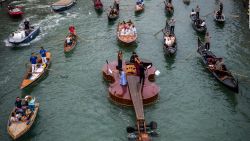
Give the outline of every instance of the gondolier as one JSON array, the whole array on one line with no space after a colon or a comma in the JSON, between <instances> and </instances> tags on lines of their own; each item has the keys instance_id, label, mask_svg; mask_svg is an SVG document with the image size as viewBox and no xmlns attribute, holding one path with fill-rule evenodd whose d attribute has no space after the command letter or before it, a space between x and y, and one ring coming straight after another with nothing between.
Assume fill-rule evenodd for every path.
<instances>
[{"instance_id":1,"label":"gondolier","mask_svg":"<svg viewBox=\"0 0 250 141\"><path fill-rule=\"evenodd\" d=\"M46 58L46 52L47 52L42 46L40 52L40 53L42 60L43 66L44 64L46 68L47 59Z\"/></svg>"},{"instance_id":2,"label":"gondolier","mask_svg":"<svg viewBox=\"0 0 250 141\"><path fill-rule=\"evenodd\" d=\"M36 69L37 59L37 55L36 57L35 53L30 54L33 56L30 57L30 61L32 65L32 73L34 73Z\"/></svg>"},{"instance_id":3,"label":"gondolier","mask_svg":"<svg viewBox=\"0 0 250 141\"><path fill-rule=\"evenodd\" d=\"M114 0L114 6L119 12L119 0Z\"/></svg>"},{"instance_id":4,"label":"gondolier","mask_svg":"<svg viewBox=\"0 0 250 141\"><path fill-rule=\"evenodd\" d=\"M197 18L198 20L199 18L200 8L198 4L195 10Z\"/></svg>"},{"instance_id":5,"label":"gondolier","mask_svg":"<svg viewBox=\"0 0 250 141\"><path fill-rule=\"evenodd\" d=\"M219 10L222 14L223 8L223 4L224 3L220 2L220 6Z\"/></svg>"},{"instance_id":6,"label":"gondolier","mask_svg":"<svg viewBox=\"0 0 250 141\"><path fill-rule=\"evenodd\" d=\"M174 33L175 24L176 20L173 18L171 18L171 19L168 23L170 27L170 32L173 33Z\"/></svg>"}]
</instances>

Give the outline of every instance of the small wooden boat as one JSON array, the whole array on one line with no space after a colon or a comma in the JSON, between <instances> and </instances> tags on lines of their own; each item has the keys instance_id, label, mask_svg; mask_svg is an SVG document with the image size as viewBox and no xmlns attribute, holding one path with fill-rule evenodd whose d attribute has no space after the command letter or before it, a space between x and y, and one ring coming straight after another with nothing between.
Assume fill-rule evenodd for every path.
<instances>
[{"instance_id":1,"label":"small wooden boat","mask_svg":"<svg viewBox=\"0 0 250 141\"><path fill-rule=\"evenodd\" d=\"M193 21L192 25L195 30L199 33L205 34L207 30L207 29L206 25L202 26L201 25L201 24L203 20L202 19L198 19L194 21Z\"/></svg>"},{"instance_id":2,"label":"small wooden boat","mask_svg":"<svg viewBox=\"0 0 250 141\"><path fill-rule=\"evenodd\" d=\"M70 52L74 49L77 44L77 36L73 37L72 38L72 44L71 45L67 45L66 41L65 39L64 46L64 52L66 53ZM70 36L69 34L66 38Z\"/></svg>"},{"instance_id":3,"label":"small wooden boat","mask_svg":"<svg viewBox=\"0 0 250 141\"><path fill-rule=\"evenodd\" d=\"M173 4L168 2L164 1L165 5L165 10L166 14L171 15L173 15L174 11L174 7Z\"/></svg>"},{"instance_id":4,"label":"small wooden boat","mask_svg":"<svg viewBox=\"0 0 250 141\"><path fill-rule=\"evenodd\" d=\"M216 13L218 12L215 12L213 16L214 16L214 20L218 23L222 24L225 23L225 15L223 14L220 15L222 16L218 16Z\"/></svg>"},{"instance_id":5,"label":"small wooden boat","mask_svg":"<svg viewBox=\"0 0 250 141\"><path fill-rule=\"evenodd\" d=\"M36 118L39 108L39 103L36 102L35 104L35 108L34 112L31 113L31 116L29 120L27 121L20 121L10 123L12 122L10 122L11 114L8 121L7 130L10 136L15 140L19 138L30 130ZM14 112L15 112L15 108L14 108L11 113Z\"/></svg>"},{"instance_id":6,"label":"small wooden boat","mask_svg":"<svg viewBox=\"0 0 250 141\"><path fill-rule=\"evenodd\" d=\"M19 17L23 15L24 13L22 10L23 7L21 6L10 6L9 4L8 8L8 12L11 17Z\"/></svg>"},{"instance_id":7,"label":"small wooden boat","mask_svg":"<svg viewBox=\"0 0 250 141\"><path fill-rule=\"evenodd\" d=\"M114 12L110 9L107 14L108 20L111 21L116 20L119 16L119 10L116 9L116 8L112 8L116 10L116 12Z\"/></svg>"},{"instance_id":8,"label":"small wooden boat","mask_svg":"<svg viewBox=\"0 0 250 141\"><path fill-rule=\"evenodd\" d=\"M59 12L67 10L71 8L76 2L76 0L60 0L56 2L51 5L52 9L56 12Z\"/></svg>"},{"instance_id":9,"label":"small wooden boat","mask_svg":"<svg viewBox=\"0 0 250 141\"><path fill-rule=\"evenodd\" d=\"M123 23L119 23L117 27L117 39L121 42L127 44L131 44L135 42L137 38L137 34L136 32L134 33L135 32L131 33L131 32L127 34L126 32L124 35L124 30L123 32L124 27ZM132 25L134 25L133 22ZM124 23L127 24L129 23Z\"/></svg>"},{"instance_id":10,"label":"small wooden boat","mask_svg":"<svg viewBox=\"0 0 250 141\"><path fill-rule=\"evenodd\" d=\"M204 43L201 42L199 38L198 39L198 47L197 52L201 55L203 63L204 63L206 67L213 75L217 80L234 91L237 92L238 92L238 82L233 76L230 71L229 71L225 65L223 65L223 70L216 70L215 67L215 63L217 60L218 62L220 58L216 57L210 50L206 50L205 47Z\"/></svg>"},{"instance_id":11,"label":"small wooden boat","mask_svg":"<svg viewBox=\"0 0 250 141\"><path fill-rule=\"evenodd\" d=\"M138 13L144 11L144 4L136 4L135 8L135 12Z\"/></svg>"},{"instance_id":12,"label":"small wooden boat","mask_svg":"<svg viewBox=\"0 0 250 141\"><path fill-rule=\"evenodd\" d=\"M100 11L104 10L103 9L103 5L101 1L102 0L93 0L94 4L95 10Z\"/></svg>"},{"instance_id":13,"label":"small wooden boat","mask_svg":"<svg viewBox=\"0 0 250 141\"><path fill-rule=\"evenodd\" d=\"M167 24L165 28L163 30L163 34L164 44L163 48L166 55L172 55L176 53L177 49L176 41L176 37L175 34L170 31L170 26ZM168 34L170 35L167 35ZM168 36L170 37L167 37Z\"/></svg>"},{"instance_id":14,"label":"small wooden boat","mask_svg":"<svg viewBox=\"0 0 250 141\"><path fill-rule=\"evenodd\" d=\"M48 69L51 63L51 54L50 52L46 52L47 63L46 66L42 65L42 60L40 56L37 60L37 67L34 73L32 73L32 67L30 66L27 70L24 76L22 83L20 85L20 89L23 89L33 85L34 84L44 77L47 74L48 70Z\"/></svg>"},{"instance_id":15,"label":"small wooden boat","mask_svg":"<svg viewBox=\"0 0 250 141\"><path fill-rule=\"evenodd\" d=\"M30 42L38 36L40 32L40 27L38 26L30 26L30 29L28 30L23 29L25 28L19 29L11 34L8 39L9 42L13 44L29 43Z\"/></svg>"}]
</instances>

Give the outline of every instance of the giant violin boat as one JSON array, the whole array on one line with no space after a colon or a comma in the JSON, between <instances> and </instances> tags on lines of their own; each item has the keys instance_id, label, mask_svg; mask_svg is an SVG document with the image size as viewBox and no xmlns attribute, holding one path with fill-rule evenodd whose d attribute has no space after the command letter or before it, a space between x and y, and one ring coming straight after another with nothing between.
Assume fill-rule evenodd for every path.
<instances>
[{"instance_id":1,"label":"giant violin boat","mask_svg":"<svg viewBox=\"0 0 250 141\"><path fill-rule=\"evenodd\" d=\"M157 123L153 121L146 125L144 114L144 105L152 104L157 100L160 89L154 82L155 78L155 75L158 75L159 71L154 67L150 61L141 59L143 63L144 68L146 68L145 73L145 79L144 84L139 82L140 79L136 68L136 64L128 61L122 61L122 69L117 70L118 61L113 61L109 63L108 62L103 66L102 71L104 79L109 82L109 89L108 87L109 95L109 99L113 102L120 105L127 106L133 106L134 110L136 114L136 122L135 127L130 127L132 126L127 127L128 138L129 140L144 141L150 141L153 137L158 135L156 132L157 127ZM125 85L120 85L120 76L124 73L126 74L127 84Z\"/></svg>"}]
</instances>

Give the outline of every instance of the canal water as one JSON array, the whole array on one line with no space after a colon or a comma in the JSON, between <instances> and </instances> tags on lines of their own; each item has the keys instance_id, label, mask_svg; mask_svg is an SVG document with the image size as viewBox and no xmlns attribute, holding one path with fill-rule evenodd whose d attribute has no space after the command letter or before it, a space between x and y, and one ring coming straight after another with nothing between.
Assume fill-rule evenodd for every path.
<instances>
[{"instance_id":1,"label":"canal water","mask_svg":"<svg viewBox=\"0 0 250 141\"><path fill-rule=\"evenodd\" d=\"M6 5L0 8L0 49L0 137L1 141L10 141L6 128L8 117L14 105L15 97L29 94L36 97L40 104L40 110L33 128L19 140L22 141L127 141L126 127L135 124L135 114L133 109L119 106L111 103L108 99L107 83L102 78L101 69L106 60L110 61L116 59L117 51L122 50L126 59L130 57L132 51L136 51L140 57L151 60L160 72L156 82L161 88L159 100L154 104L145 108L146 122L154 121L158 122L158 131L160 136L153 140L158 141L250 141L250 94L249 90L250 80L250 35L246 11L239 0L224 0L224 10L226 17L226 22L224 26L218 26L213 20L211 12L218 8L218 0L191 0L190 5L186 5L180 0L173 0L175 11L173 17L177 20L175 30L177 38L178 50L176 56L170 57L165 57L163 52L162 33L156 34L159 30L165 26L166 17L162 0L145 0L145 11L139 15L134 15L134 0L121 0L120 16L118 20L112 23L108 23L106 11L113 1L103 0L104 12L100 14L96 13L91 0L78 0L76 5L69 10L61 14L52 12L49 6L52 1L44 0L26 0L22 1L15 1L11 3L25 6L25 16L34 24L41 25L41 34L27 46L17 49L12 49L6 40L9 34L17 28L22 19L12 19L7 14ZM238 94L231 91L215 80L203 65L199 56L196 51L197 47L197 34L192 28L189 13L198 3L201 8L200 16L206 16L208 30L212 36L211 43L211 50L218 56L223 57L227 66L239 80L239 86L240 90ZM26 69L25 65L29 60L31 52L38 52L41 45L52 53L52 65L48 76L33 88L23 91L18 89ZM135 22L138 33L137 45L123 46L116 41L116 26L118 22L130 19ZM70 24L75 25L80 40L76 48L71 54L65 55L63 51L63 43Z\"/></svg>"}]
</instances>

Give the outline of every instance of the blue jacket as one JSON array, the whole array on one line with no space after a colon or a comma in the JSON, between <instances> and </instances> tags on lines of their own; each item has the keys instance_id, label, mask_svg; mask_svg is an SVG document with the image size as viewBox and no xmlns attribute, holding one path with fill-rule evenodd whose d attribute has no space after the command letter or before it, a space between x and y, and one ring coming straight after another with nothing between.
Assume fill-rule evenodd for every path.
<instances>
[{"instance_id":1,"label":"blue jacket","mask_svg":"<svg viewBox=\"0 0 250 141\"><path fill-rule=\"evenodd\" d=\"M37 56L31 56L30 59L31 64L36 64L37 62Z\"/></svg>"},{"instance_id":2,"label":"blue jacket","mask_svg":"<svg viewBox=\"0 0 250 141\"><path fill-rule=\"evenodd\" d=\"M43 49L42 50L41 48L40 53L42 57L46 57L46 53L47 51Z\"/></svg>"}]
</instances>

